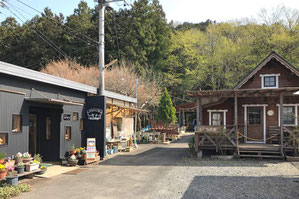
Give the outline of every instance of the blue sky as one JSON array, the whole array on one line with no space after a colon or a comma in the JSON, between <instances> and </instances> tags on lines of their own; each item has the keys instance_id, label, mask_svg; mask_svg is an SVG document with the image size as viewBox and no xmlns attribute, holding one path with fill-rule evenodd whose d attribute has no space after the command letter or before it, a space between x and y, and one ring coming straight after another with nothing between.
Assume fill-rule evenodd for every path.
<instances>
[{"instance_id":1,"label":"blue sky","mask_svg":"<svg viewBox=\"0 0 299 199\"><path fill-rule=\"evenodd\" d=\"M203 1L199 0L160 0L167 17L168 21L172 20L181 22L185 21L194 22L199 22L207 20L205 19L210 19L218 21L224 21L243 18L256 17L258 12L263 8L270 10L277 7L279 5L283 5L287 7L294 8L299 10L299 0L224 0L208 0ZM66 16L70 15L77 6L80 0L20 0L41 11L46 7L49 7L54 13L62 13ZM18 0L8 0L9 3L26 11L34 15L38 13L30 9L18 2ZM0 10L4 15L0 15L1 22L6 16L11 16L12 14L4 8L0 8ZM96 3L92 0L85 0L89 5L90 7L94 7ZM31 18L30 14L23 13L27 18ZM127 0L128 2L132 2L134 0ZM122 5L122 3L118 3L118 5Z\"/></svg>"}]
</instances>

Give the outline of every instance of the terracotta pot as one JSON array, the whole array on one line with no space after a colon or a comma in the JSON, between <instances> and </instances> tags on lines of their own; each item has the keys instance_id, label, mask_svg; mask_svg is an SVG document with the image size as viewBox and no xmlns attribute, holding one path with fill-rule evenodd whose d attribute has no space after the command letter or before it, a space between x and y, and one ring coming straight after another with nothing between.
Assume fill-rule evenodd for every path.
<instances>
[{"instance_id":1,"label":"terracotta pot","mask_svg":"<svg viewBox=\"0 0 299 199\"><path fill-rule=\"evenodd\" d=\"M25 163L23 164L28 163L33 160L32 156L31 158L23 158L23 163Z\"/></svg>"},{"instance_id":2,"label":"terracotta pot","mask_svg":"<svg viewBox=\"0 0 299 199\"><path fill-rule=\"evenodd\" d=\"M0 159L0 164L3 164L5 160L5 158L1 158L3 159Z\"/></svg>"},{"instance_id":3,"label":"terracotta pot","mask_svg":"<svg viewBox=\"0 0 299 199\"><path fill-rule=\"evenodd\" d=\"M70 152L71 155L75 155L77 153L76 149L71 149Z\"/></svg>"},{"instance_id":4,"label":"terracotta pot","mask_svg":"<svg viewBox=\"0 0 299 199\"><path fill-rule=\"evenodd\" d=\"M83 154L82 157L83 160L86 160L87 155L85 154Z\"/></svg>"},{"instance_id":5,"label":"terracotta pot","mask_svg":"<svg viewBox=\"0 0 299 199\"><path fill-rule=\"evenodd\" d=\"M7 169L3 170L0 170L0 179L4 179L6 177L7 173Z\"/></svg>"}]
</instances>

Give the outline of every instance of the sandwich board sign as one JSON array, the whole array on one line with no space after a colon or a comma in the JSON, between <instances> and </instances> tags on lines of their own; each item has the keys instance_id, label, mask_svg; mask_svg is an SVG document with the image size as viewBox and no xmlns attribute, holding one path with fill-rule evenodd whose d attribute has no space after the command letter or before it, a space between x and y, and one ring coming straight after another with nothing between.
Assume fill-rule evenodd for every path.
<instances>
[{"instance_id":1,"label":"sandwich board sign","mask_svg":"<svg viewBox=\"0 0 299 199\"><path fill-rule=\"evenodd\" d=\"M87 142L86 155L87 160L96 160L96 138L87 138Z\"/></svg>"}]
</instances>

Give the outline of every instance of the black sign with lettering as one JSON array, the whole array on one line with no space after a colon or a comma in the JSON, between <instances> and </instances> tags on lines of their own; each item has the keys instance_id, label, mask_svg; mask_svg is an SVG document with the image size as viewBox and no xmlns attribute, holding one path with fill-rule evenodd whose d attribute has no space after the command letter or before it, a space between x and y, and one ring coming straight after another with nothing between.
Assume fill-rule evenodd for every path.
<instances>
[{"instance_id":1,"label":"black sign with lettering","mask_svg":"<svg viewBox=\"0 0 299 199\"><path fill-rule=\"evenodd\" d=\"M71 119L71 114L63 114L63 120L68 121L72 120Z\"/></svg>"}]
</instances>

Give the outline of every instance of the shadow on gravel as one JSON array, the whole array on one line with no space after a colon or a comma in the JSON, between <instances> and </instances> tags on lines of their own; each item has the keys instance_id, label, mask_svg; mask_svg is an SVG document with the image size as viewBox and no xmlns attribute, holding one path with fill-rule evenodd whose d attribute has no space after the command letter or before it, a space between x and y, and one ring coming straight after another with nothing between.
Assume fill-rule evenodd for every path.
<instances>
[{"instance_id":1,"label":"shadow on gravel","mask_svg":"<svg viewBox=\"0 0 299 199\"><path fill-rule=\"evenodd\" d=\"M245 199L252 198L258 199L259 198L284 199L299 198L299 178L277 177L257 177L235 176L195 176L192 181L182 198L182 199L213 198L229 198L231 199L236 198L240 199L247 198Z\"/></svg>"}]
</instances>

